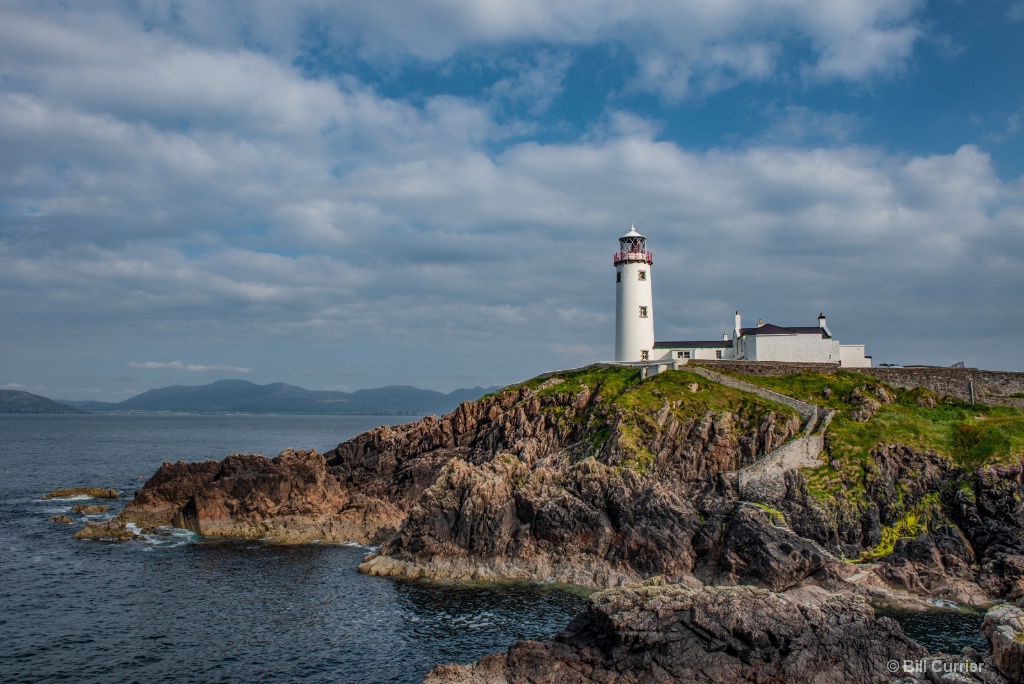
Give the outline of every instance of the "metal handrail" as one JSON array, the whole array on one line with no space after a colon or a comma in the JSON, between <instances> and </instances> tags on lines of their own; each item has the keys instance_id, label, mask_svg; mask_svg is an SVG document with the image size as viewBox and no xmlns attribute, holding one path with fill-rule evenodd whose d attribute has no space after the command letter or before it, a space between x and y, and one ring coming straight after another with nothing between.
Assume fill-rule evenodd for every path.
<instances>
[{"instance_id":1,"label":"metal handrail","mask_svg":"<svg viewBox=\"0 0 1024 684\"><path fill-rule=\"evenodd\" d=\"M649 251L640 251L638 252L616 252L613 256L613 263L617 264L623 261L643 261L649 264L653 264L653 253Z\"/></svg>"}]
</instances>

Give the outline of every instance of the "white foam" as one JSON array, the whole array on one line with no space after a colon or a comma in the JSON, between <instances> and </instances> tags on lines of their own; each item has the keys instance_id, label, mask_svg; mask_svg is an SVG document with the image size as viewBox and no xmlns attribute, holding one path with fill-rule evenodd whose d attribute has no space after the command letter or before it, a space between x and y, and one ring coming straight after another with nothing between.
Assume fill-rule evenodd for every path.
<instances>
[{"instance_id":1,"label":"white foam","mask_svg":"<svg viewBox=\"0 0 1024 684\"><path fill-rule=\"evenodd\" d=\"M94 499L94 497L84 494L76 494L68 497L56 497L41 499L37 501L50 502L82 501Z\"/></svg>"},{"instance_id":2,"label":"white foam","mask_svg":"<svg viewBox=\"0 0 1024 684\"><path fill-rule=\"evenodd\" d=\"M347 542L343 542L339 545L344 546L364 549L370 552L374 552L380 547L376 546L372 546L349 541Z\"/></svg>"},{"instance_id":3,"label":"white foam","mask_svg":"<svg viewBox=\"0 0 1024 684\"><path fill-rule=\"evenodd\" d=\"M156 527L150 534L142 534L138 526L133 523L127 523L126 528L139 534L147 544L146 550L152 550L157 547L166 547L171 548L194 543L200 539L199 535L188 530L167 526Z\"/></svg>"},{"instance_id":4,"label":"white foam","mask_svg":"<svg viewBox=\"0 0 1024 684\"><path fill-rule=\"evenodd\" d=\"M943 608L957 609L960 607L956 602L949 600L937 598L930 598L926 599L927 603L928 603L936 607Z\"/></svg>"}]
</instances>

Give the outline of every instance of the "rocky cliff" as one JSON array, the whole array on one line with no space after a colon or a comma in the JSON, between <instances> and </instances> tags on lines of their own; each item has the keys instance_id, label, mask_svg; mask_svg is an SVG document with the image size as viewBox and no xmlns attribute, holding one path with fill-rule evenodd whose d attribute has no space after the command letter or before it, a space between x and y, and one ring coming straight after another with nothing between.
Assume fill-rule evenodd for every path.
<instances>
[{"instance_id":1,"label":"rocky cliff","mask_svg":"<svg viewBox=\"0 0 1024 684\"><path fill-rule=\"evenodd\" d=\"M393 505L376 497L366 497L355 491L346 491L328 470L324 456L314 451L287 450L272 460L257 454L234 454L219 462L165 463L118 515L121 521L135 523L143 527L174 526L192 530L203 535L238 538L266 538L286 543L325 541L369 543L395 531L405 515Z\"/></svg>"},{"instance_id":2,"label":"rocky cliff","mask_svg":"<svg viewBox=\"0 0 1024 684\"><path fill-rule=\"evenodd\" d=\"M718 474L737 469L790 438L800 428L796 414L783 407L716 386L689 374L663 375L639 385L628 370L618 369L527 385L475 404L465 404L453 415L440 420L409 451L406 440L382 451L390 455L381 471L379 445L395 433L382 429L337 448L330 461L339 477L357 483L370 472L392 478L410 511L398 534L384 543L360 568L373 574L465 580L540 579L597 587L614 586L658 574L680 581L691 576L698 562L694 541L718 536L718 521L707 522L707 508L695 503L695 496L717 510ZM441 465L427 488L428 478L395 477L401 471L428 472ZM371 471L363 461L369 452L375 454Z\"/></svg>"},{"instance_id":3,"label":"rocky cliff","mask_svg":"<svg viewBox=\"0 0 1024 684\"><path fill-rule=\"evenodd\" d=\"M775 485L739 493L734 474L799 433L800 419L792 409L680 370L642 380L636 369L594 368L534 380L461 406L449 415L366 432L325 454L288 451L271 460L255 455L234 455L222 462L164 464L120 516L145 526L176 524L209 535L269 538L287 542L322 540L380 544L360 570L379 575L458 580L535 579L602 588L633 583L655 575L691 585L748 583L778 591L806 582L841 588L852 576L872 593L897 590L976 603L1024 596L1024 480L1018 463L1020 411L965 405L922 391L895 390L863 376L811 374L773 380L777 388L836 413L826 438L827 462L817 469L784 472Z\"/></svg>"},{"instance_id":4,"label":"rocky cliff","mask_svg":"<svg viewBox=\"0 0 1024 684\"><path fill-rule=\"evenodd\" d=\"M798 432L800 421L794 411L685 373L666 374L641 383L638 371L618 368L534 381L464 405L444 418L429 417L406 426L377 428L345 443L323 457L316 453L286 452L271 461L256 455L233 455L221 462L165 464L126 507L120 518L146 526L174 524L208 535L270 538L290 542L311 540L383 542L361 569L370 573L465 580L511 578L547 579L595 587L613 586L659 574L686 581L696 573L708 580L763 579L768 586L783 586L830 567L835 562L787 531L772 529L768 518L756 511L734 516L730 485L719 475L751 463ZM700 561L702 553L719 544L727 527L743 538L789 537L788 551L778 559L760 549L725 547L710 561Z\"/></svg>"},{"instance_id":5,"label":"rocky cliff","mask_svg":"<svg viewBox=\"0 0 1024 684\"><path fill-rule=\"evenodd\" d=\"M596 594L586 612L550 644L523 642L471 666L441 666L431 676L433 682L576 681L891 681L885 665L926 656L893 622L879 618L857 597L935 596L982 604L998 599L1024 601L1024 414L1013 409L970 405L923 390L896 390L868 377L844 373L755 379L773 390L817 405L831 417L821 466L774 473L774 481L741 488L738 472L798 435L802 423L794 409L680 370L642 380L636 369L595 368L536 379L460 406L452 414L366 432L325 454L289 450L273 459L237 453L220 462L164 464L121 513L119 522L185 527L212 536L267 538L284 542L345 541L380 544L359 569L377 575L462 581L532 579L600 588L634 586ZM1008 605L989 613L984 631L994 649L990 661L968 654L966 682L1020 681L1024 612ZM658 583L635 587L652 576Z\"/></svg>"}]
</instances>

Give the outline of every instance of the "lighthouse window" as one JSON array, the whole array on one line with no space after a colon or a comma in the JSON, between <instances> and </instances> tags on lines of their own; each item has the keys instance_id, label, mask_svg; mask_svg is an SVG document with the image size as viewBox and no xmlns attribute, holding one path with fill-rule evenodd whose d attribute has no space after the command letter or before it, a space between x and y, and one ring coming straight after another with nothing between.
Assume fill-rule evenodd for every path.
<instances>
[{"instance_id":1,"label":"lighthouse window","mask_svg":"<svg viewBox=\"0 0 1024 684\"><path fill-rule=\"evenodd\" d=\"M638 271L638 280L641 281L646 281L647 277L646 271L645 270L642 270Z\"/></svg>"},{"instance_id":2,"label":"lighthouse window","mask_svg":"<svg viewBox=\"0 0 1024 684\"><path fill-rule=\"evenodd\" d=\"M649 360L649 351L647 350L641 350L641 361L645 361Z\"/></svg>"},{"instance_id":3,"label":"lighthouse window","mask_svg":"<svg viewBox=\"0 0 1024 684\"><path fill-rule=\"evenodd\" d=\"M648 307L646 306L640 306L639 309L639 313L640 317L644 318L648 317Z\"/></svg>"},{"instance_id":4,"label":"lighthouse window","mask_svg":"<svg viewBox=\"0 0 1024 684\"><path fill-rule=\"evenodd\" d=\"M616 283L621 282L621 273L622 272L618 271L616 273Z\"/></svg>"}]
</instances>

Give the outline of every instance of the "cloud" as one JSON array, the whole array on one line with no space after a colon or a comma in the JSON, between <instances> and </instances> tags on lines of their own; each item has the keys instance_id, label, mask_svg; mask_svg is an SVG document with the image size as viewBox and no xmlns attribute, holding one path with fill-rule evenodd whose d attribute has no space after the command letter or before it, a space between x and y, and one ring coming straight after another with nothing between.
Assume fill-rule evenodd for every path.
<instances>
[{"instance_id":1,"label":"cloud","mask_svg":"<svg viewBox=\"0 0 1024 684\"><path fill-rule=\"evenodd\" d=\"M192 372L214 372L237 373L249 373L252 369L221 365L210 365L186 364L180 361L162 362L147 361L147 362L137 362L131 361L126 364L132 368L147 370L182 370Z\"/></svg>"},{"instance_id":2,"label":"cloud","mask_svg":"<svg viewBox=\"0 0 1024 684\"><path fill-rule=\"evenodd\" d=\"M1020 179L1000 179L986 150L970 144L922 153L857 142L871 123L866 115L796 104L744 104L769 122L755 134L697 144L698 130L670 140L671 118L704 117L683 105L649 116L629 98L670 102L753 84L863 83L901 72L922 33L921 2L767 0L754 12L744 2L548 3L451 2L431 3L177 3L112 4L87 10L63 3L13 2L0 9L0 276L0 328L20 331L0 348L11 367L53 368L87 388L122 371L127 358L230 358L239 367L150 361L132 362L137 369L250 373L263 381L313 376L320 387L361 386L461 374L491 384L610 357L613 320L610 251L631 222L651 237L659 337L717 335L735 308L793 325L826 309L841 340L894 346L899 335L920 340L939 329L990 365L1024 363L1021 351L977 343L1000 319L1020 335L1024 200ZM626 72L574 131L549 118L588 47L604 56L597 68ZM311 24L324 33L339 63L321 71L304 70ZM429 87L448 68L470 80L461 95Z\"/></svg>"},{"instance_id":3,"label":"cloud","mask_svg":"<svg viewBox=\"0 0 1024 684\"><path fill-rule=\"evenodd\" d=\"M381 3L307 1L303 2L177 3L172 11L159 5L115 4L87 9L47 2L11 3L0 36L7 62L28 73L62 72L48 80L54 90L99 103L114 90L116 103L138 94L140 107L163 105L163 120L195 111L210 117L248 104L248 82L262 75L267 91L281 87L280 65L315 47L302 45L312 32L333 51L385 69L409 62L432 64L475 58L483 47L514 50L524 45L549 44L562 56L586 46L618 46L635 66L635 85L674 99L695 92L713 92L747 80L761 81L789 72L820 80L864 80L901 71L924 30L918 16L925 4L920 0L766 0L756 3L740 1L660 0L636 4L597 0L588 3L530 0L511 7L499 2L475 0L409 0ZM287 127L307 115L287 88L275 101L250 109L249 124ZM499 90L551 88L551 72L541 64L524 78L500 79ZM784 46L793 42L807 44L795 62ZM140 72L156 78L137 80Z\"/></svg>"}]
</instances>

